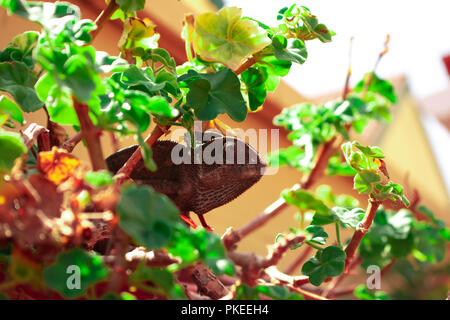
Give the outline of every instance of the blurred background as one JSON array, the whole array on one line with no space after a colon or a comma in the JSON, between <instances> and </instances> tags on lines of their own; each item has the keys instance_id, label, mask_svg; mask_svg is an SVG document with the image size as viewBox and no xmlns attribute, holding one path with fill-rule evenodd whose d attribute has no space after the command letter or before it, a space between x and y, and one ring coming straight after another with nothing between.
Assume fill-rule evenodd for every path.
<instances>
[{"instance_id":1,"label":"blurred background","mask_svg":"<svg viewBox=\"0 0 450 320\"><path fill-rule=\"evenodd\" d=\"M344 84L348 63L350 37L354 37L352 59L352 86L361 79L365 73L371 71L388 33L391 37L389 53L384 57L377 69L378 75L393 82L399 99L392 111L393 119L389 124L371 124L362 136L351 136L363 144L378 145L386 152L386 161L392 180L405 186L407 195L411 198L416 188L422 203L433 210L438 218L450 223L450 20L448 16L450 5L449 1L408 1L306 0L296 2L307 7L336 34L331 43L323 44L316 40L307 43L309 57L304 65L294 66L275 92L269 94L262 111L250 114L243 124L234 123L228 118L221 118L229 127L273 129L272 119L282 108L307 101L320 103L340 97ZM229 0L150 0L141 16L150 18L157 26L157 30L161 35L159 45L169 51L180 65L186 60L184 45L180 35L184 14L190 12L196 14L215 11L222 6L237 6L243 9L243 14L273 26L276 22L276 14L282 7L291 5L293 1ZM301 180L301 173L289 168L281 168L276 175L264 176L260 182L236 200L207 214L207 221L220 235L229 227L239 228L256 216L279 197L281 191ZM272 244L276 235L285 231L296 223L293 217L295 210L291 208L276 217L270 223L244 239L240 245L239 250L266 254L266 245ZM5 47L16 34L38 27L20 18L7 16L6 11L0 7L0 48ZM118 54L116 44L121 35L122 23L117 20L108 24L94 42L96 49ZM335 193L355 195L352 178L342 177L323 177L314 188L322 184L331 185ZM95 19L104 7L104 0L80 0L71 2L79 6L85 18ZM32 122L45 123L46 116L42 110L26 117L28 124ZM288 266L299 254L294 251L284 258L280 266ZM84 148L80 143L73 152L82 159L88 160ZM289 146L285 131L280 130L280 148ZM104 154L109 155L113 149L107 136L103 138L105 148ZM121 140L121 147L135 143L132 139ZM364 197L356 196L364 206ZM68 128L69 135L74 131Z\"/></svg>"}]
</instances>

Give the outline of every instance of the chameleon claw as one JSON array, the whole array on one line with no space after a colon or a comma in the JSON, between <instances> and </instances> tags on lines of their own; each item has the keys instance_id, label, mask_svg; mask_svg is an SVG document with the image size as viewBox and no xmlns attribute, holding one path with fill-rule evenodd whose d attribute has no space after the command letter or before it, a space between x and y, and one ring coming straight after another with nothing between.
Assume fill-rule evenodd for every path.
<instances>
[{"instance_id":1,"label":"chameleon claw","mask_svg":"<svg viewBox=\"0 0 450 320\"><path fill-rule=\"evenodd\" d=\"M208 225L203 215L198 215L200 221L202 225L207 231L212 232L214 231L214 229Z\"/></svg>"},{"instance_id":2,"label":"chameleon claw","mask_svg":"<svg viewBox=\"0 0 450 320\"><path fill-rule=\"evenodd\" d=\"M196 229L198 227L194 221L188 216L183 214L180 214L180 218L187 224L194 229Z\"/></svg>"}]
</instances>

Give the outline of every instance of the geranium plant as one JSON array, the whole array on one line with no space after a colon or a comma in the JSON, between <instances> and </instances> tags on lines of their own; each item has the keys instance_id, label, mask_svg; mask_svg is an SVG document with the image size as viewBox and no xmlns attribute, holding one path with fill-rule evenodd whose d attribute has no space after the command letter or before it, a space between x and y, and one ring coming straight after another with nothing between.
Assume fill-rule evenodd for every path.
<instances>
[{"instance_id":1,"label":"geranium plant","mask_svg":"<svg viewBox=\"0 0 450 320\"><path fill-rule=\"evenodd\" d=\"M38 24L42 29L17 35L0 53L0 236L0 298L12 299L324 299L337 297L340 283L356 266L376 265L384 270L394 264L416 264L423 268L444 259L450 231L427 208L407 199L402 187L390 180L383 152L380 148L349 141L349 131L362 132L369 121L390 120L389 110L396 101L394 86L371 71L352 89L346 84L342 98L322 105L301 104L285 109L274 120L274 124L288 129L292 146L269 156L269 165L287 165L304 173L300 183L282 192L282 198L239 230L230 229L222 236L202 228L191 228L180 217L180 210L167 196L151 188L130 181L129 176L142 158L149 171L158 171L151 146L175 125L193 133L195 120L203 121L205 127L227 127L215 118L224 113L236 122L244 122L249 112L262 112L267 91L273 91L294 63L303 64L308 58L307 41L330 42L335 34L305 7L296 5L278 11L276 27L242 15L240 8L226 7L215 13L186 16L182 35L186 45L187 62L178 66L168 51L158 47L159 35L150 20L139 18L136 12L144 8L145 1L109 0L96 22L82 18L78 7L68 2L47 3L18 0L1 0L0 4L9 12ZM266 257L236 251L239 241L290 205L298 209L296 226L278 234ZM134 136L139 147L115 174L108 171L100 139L101 134L110 134L114 141L125 136ZM122 19L123 32L119 42L120 56L116 57L95 49L91 43L110 19ZM335 195L327 185L310 190L318 178L324 174L354 176L354 190L368 196L368 203L360 203L348 195ZM304 250L287 272L281 272L276 265L288 249ZM24 114L44 109L48 118L47 124L24 124ZM388 298L385 293L371 291L363 285L351 290L358 297L364 299ZM84 164L70 153L81 140L91 162ZM336 240L332 242L323 225L335 225ZM340 229L353 229L353 234L348 240L341 237ZM65 133L64 126L72 126L78 133L69 138ZM147 138L142 136L152 123L155 127ZM313 249L316 253L308 260L304 259Z\"/></svg>"}]
</instances>

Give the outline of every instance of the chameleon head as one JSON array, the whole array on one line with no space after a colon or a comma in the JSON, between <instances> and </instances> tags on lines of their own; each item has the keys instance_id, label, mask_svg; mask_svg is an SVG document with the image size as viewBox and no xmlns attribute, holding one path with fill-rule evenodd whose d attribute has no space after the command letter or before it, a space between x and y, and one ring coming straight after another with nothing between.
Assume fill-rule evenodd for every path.
<instances>
[{"instance_id":1,"label":"chameleon head","mask_svg":"<svg viewBox=\"0 0 450 320\"><path fill-rule=\"evenodd\" d=\"M241 179L261 177L264 173L266 167L266 163L261 158L256 150L247 143L234 137L226 136L222 136L207 142L200 146L202 150L202 163L208 165L221 165L228 170L233 170L233 168Z\"/></svg>"}]
</instances>

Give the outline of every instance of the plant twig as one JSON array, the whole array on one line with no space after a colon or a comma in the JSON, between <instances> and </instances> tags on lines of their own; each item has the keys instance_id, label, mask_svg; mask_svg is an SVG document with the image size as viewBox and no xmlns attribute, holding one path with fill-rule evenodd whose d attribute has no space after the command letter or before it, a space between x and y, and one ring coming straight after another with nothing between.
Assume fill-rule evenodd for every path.
<instances>
[{"instance_id":1,"label":"plant twig","mask_svg":"<svg viewBox=\"0 0 450 320\"><path fill-rule=\"evenodd\" d=\"M115 177L117 177L118 182L121 183L125 181L130 175L133 171L138 162L142 159L141 147L138 147L132 155L124 164L121 168L116 174ZM157 125L149 136L145 139L145 143L150 146L152 146L165 132L171 126L164 127L163 129Z\"/></svg>"},{"instance_id":2,"label":"plant twig","mask_svg":"<svg viewBox=\"0 0 450 320\"><path fill-rule=\"evenodd\" d=\"M128 277L126 273L127 262L126 257L126 253L129 241L129 237L120 227L116 227L114 232L115 250L114 254L115 256L114 270L114 274L111 279L112 279L109 284L109 290L113 292L121 292L124 288L127 282Z\"/></svg>"},{"instance_id":3,"label":"plant twig","mask_svg":"<svg viewBox=\"0 0 450 320\"><path fill-rule=\"evenodd\" d=\"M68 152L72 152L75 147L82 139L82 133L80 132L78 132L71 138L65 141L61 146L61 148L65 149Z\"/></svg>"},{"instance_id":4,"label":"plant twig","mask_svg":"<svg viewBox=\"0 0 450 320\"><path fill-rule=\"evenodd\" d=\"M240 253L232 251L227 252L228 257L236 264L242 267L241 281L248 285L253 286L257 284L257 280L260 279L264 272L264 269L268 268L277 264L286 251L292 246L304 241L305 237L302 235L295 235L291 234L284 237L271 247L267 256L263 257L258 256L253 253Z\"/></svg>"},{"instance_id":5,"label":"plant twig","mask_svg":"<svg viewBox=\"0 0 450 320\"><path fill-rule=\"evenodd\" d=\"M352 261L357 248L365 234L368 232L371 225L376 214L378 208L381 202L376 200L372 198L369 198L368 206L364 217L362 221L358 226L345 250L346 255L345 264L345 271L343 272L348 272L349 266Z\"/></svg>"},{"instance_id":6,"label":"plant twig","mask_svg":"<svg viewBox=\"0 0 450 320\"><path fill-rule=\"evenodd\" d=\"M48 151L51 149L50 147L49 130L35 123L31 123L25 130L24 132L21 132L22 136L25 146L29 149L32 147L34 140L38 140L39 151Z\"/></svg>"},{"instance_id":7,"label":"plant twig","mask_svg":"<svg viewBox=\"0 0 450 320\"><path fill-rule=\"evenodd\" d=\"M151 250L149 251L144 248L146 247L137 247L125 255L126 260L130 265L131 268L136 267L143 260L147 266L152 267L166 267L172 264L177 263L181 263L180 259L172 256L168 253L163 250Z\"/></svg>"},{"instance_id":8,"label":"plant twig","mask_svg":"<svg viewBox=\"0 0 450 320\"><path fill-rule=\"evenodd\" d=\"M349 89L350 79L352 72L351 66L352 54L353 37L350 38L349 53L349 61L348 66L345 83L344 88L342 95L342 99L345 100L347 96Z\"/></svg>"},{"instance_id":9,"label":"plant twig","mask_svg":"<svg viewBox=\"0 0 450 320\"><path fill-rule=\"evenodd\" d=\"M392 258L390 262L381 270L381 274L379 275L383 276L391 269L394 264L395 264L396 260L395 258Z\"/></svg>"},{"instance_id":10,"label":"plant twig","mask_svg":"<svg viewBox=\"0 0 450 320\"><path fill-rule=\"evenodd\" d=\"M119 7L119 6L116 2L116 0L110 0L109 4L107 6L100 14L95 21L96 26L98 27L90 33L92 38L92 41L96 38L99 33L103 28L106 23L110 19L113 14Z\"/></svg>"},{"instance_id":11,"label":"plant twig","mask_svg":"<svg viewBox=\"0 0 450 320\"><path fill-rule=\"evenodd\" d=\"M89 116L89 107L85 104L81 103L75 98L73 98L73 104L80 123L81 133L83 138L85 139L88 151L92 166L94 171L106 169L106 163L104 159L101 145L100 140L101 131L93 124Z\"/></svg>"},{"instance_id":12,"label":"plant twig","mask_svg":"<svg viewBox=\"0 0 450 320\"><path fill-rule=\"evenodd\" d=\"M249 57L239 68L234 71L235 74L238 75L242 73L243 72L248 69L256 63L256 61L253 57Z\"/></svg>"},{"instance_id":13,"label":"plant twig","mask_svg":"<svg viewBox=\"0 0 450 320\"><path fill-rule=\"evenodd\" d=\"M199 288L199 292L215 300L222 298L228 295L229 291L213 273L204 265L199 263L190 270L192 278Z\"/></svg>"}]
</instances>

